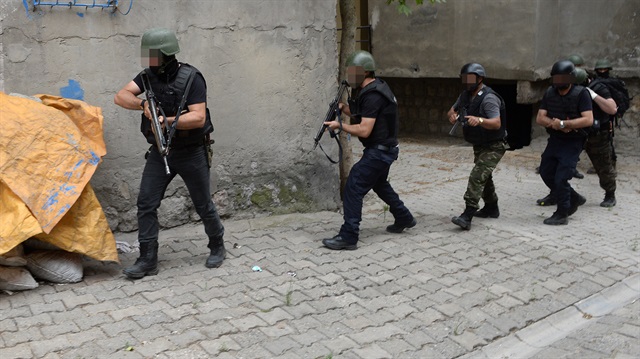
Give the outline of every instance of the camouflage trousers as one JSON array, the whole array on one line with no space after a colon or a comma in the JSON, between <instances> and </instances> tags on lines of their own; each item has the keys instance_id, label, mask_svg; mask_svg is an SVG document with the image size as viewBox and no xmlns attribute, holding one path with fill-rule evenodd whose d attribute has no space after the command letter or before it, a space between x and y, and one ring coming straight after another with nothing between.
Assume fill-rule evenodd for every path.
<instances>
[{"instance_id":1,"label":"camouflage trousers","mask_svg":"<svg viewBox=\"0 0 640 359\"><path fill-rule=\"evenodd\" d=\"M474 166L469 177L467 189L464 195L465 205L468 207L479 208L479 202L482 198L485 203L496 203L498 199L492 177L492 173L501 159L504 155L506 151L506 143L502 141L498 141L483 145L473 145L474 155Z\"/></svg>"},{"instance_id":2,"label":"camouflage trousers","mask_svg":"<svg viewBox=\"0 0 640 359\"><path fill-rule=\"evenodd\" d=\"M616 188L616 177L617 175L613 158L613 150L611 140L611 135L607 130L589 135L585 147L585 151L590 159L599 178L599 185L607 192L615 192Z\"/></svg>"}]
</instances>

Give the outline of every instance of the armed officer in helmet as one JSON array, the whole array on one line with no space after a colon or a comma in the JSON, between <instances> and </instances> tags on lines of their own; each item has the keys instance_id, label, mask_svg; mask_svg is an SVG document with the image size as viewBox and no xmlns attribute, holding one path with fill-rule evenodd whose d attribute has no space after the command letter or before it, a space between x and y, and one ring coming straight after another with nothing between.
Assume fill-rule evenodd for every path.
<instances>
[{"instance_id":1,"label":"armed officer in helmet","mask_svg":"<svg viewBox=\"0 0 640 359\"><path fill-rule=\"evenodd\" d=\"M142 176L137 204L138 231L138 239L140 246L140 256L133 265L124 269L123 273L130 278L135 279L157 274L159 224L157 216L157 211L164 196L166 188L176 175L180 175L188 189L196 210L203 222L204 228L209 240L210 254L205 263L206 267L212 268L220 266L226 255L223 240L224 228L211 197L209 179L210 173L206 139L213 130L207 106L207 91L204 76L194 67L185 63L178 62L175 55L180 51L177 38L172 30L156 28L143 33L141 42L142 60L148 83L143 83L142 72L126 85L115 95L114 102L123 108L141 112L141 130L152 146L148 154ZM163 126L171 126L175 120L184 94L186 93L186 101L183 105L172 140L168 157L169 175L165 172L165 165L159 152L150 126L151 116L149 105L146 100L139 97L144 91L145 86L150 86L160 106L164 111L166 118L159 116Z\"/></svg>"},{"instance_id":2,"label":"armed officer in helmet","mask_svg":"<svg viewBox=\"0 0 640 359\"><path fill-rule=\"evenodd\" d=\"M616 188L616 182L615 153L613 145L613 122L614 116L617 112L617 105L611 94L608 87L601 80L609 78L609 70L611 70L611 65L607 59L596 61L595 70L598 77L591 82L587 88L589 90L593 103L593 109L594 123L597 122L599 126L594 126L589 133L585 147L585 151L589 157L593 165L595 172L598 175L600 187L605 190L605 198L599 205L606 208L615 206L616 202L615 194Z\"/></svg>"},{"instance_id":3,"label":"armed officer in helmet","mask_svg":"<svg viewBox=\"0 0 640 359\"><path fill-rule=\"evenodd\" d=\"M363 198L371 189L388 205L395 220L394 224L387 226L387 232L400 233L405 229L414 227L417 222L388 182L390 165L398 158L399 151L397 138L399 126L397 101L387 83L375 77L375 61L371 54L365 51L356 51L347 58L347 75L350 86L354 89L355 99L347 104L339 103L339 109L351 119L351 124L345 124L337 121L325 122L331 130L340 129L359 138L365 148L361 159L352 167L343 192L344 223L336 236L323 240L324 246L336 250L356 250L359 237L359 226L362 219Z\"/></svg>"},{"instance_id":4,"label":"armed officer in helmet","mask_svg":"<svg viewBox=\"0 0 640 359\"><path fill-rule=\"evenodd\" d=\"M469 230L474 216L484 218L499 218L498 198L493 180L492 173L507 150L506 137L506 109L504 100L489 87L482 82L486 76L484 67L477 63L468 63L461 68L460 75L462 83L465 88L447 114L449 120L453 125L457 121L463 122L463 133L465 140L473 145L474 157L474 166L470 174L466 191L464 195L465 209L461 215L452 218L452 222L465 230ZM484 207L478 211L480 198L484 200Z\"/></svg>"},{"instance_id":5,"label":"armed officer in helmet","mask_svg":"<svg viewBox=\"0 0 640 359\"><path fill-rule=\"evenodd\" d=\"M575 85L575 67L570 60L561 60L554 64L551 71L552 86L547 89L541 103L536 120L537 124L545 127L550 136L545 149L541 156L540 175L545 184L555 196L557 201L557 209L551 217L545 219L543 223L549 225L564 225L568 223L568 217L577 211L578 207L585 203L586 199L575 191L569 183L584 145L587 133L585 129L593 124L593 118L591 98L588 91L584 87Z\"/></svg>"}]
</instances>

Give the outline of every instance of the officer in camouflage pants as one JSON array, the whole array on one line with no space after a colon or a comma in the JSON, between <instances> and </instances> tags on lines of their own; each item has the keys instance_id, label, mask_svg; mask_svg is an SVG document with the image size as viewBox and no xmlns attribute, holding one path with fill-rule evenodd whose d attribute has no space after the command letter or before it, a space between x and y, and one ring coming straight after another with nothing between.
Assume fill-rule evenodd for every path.
<instances>
[{"instance_id":1,"label":"officer in camouflage pants","mask_svg":"<svg viewBox=\"0 0 640 359\"><path fill-rule=\"evenodd\" d=\"M448 113L449 120L452 124L459 120L458 116L464 116L463 133L465 140L473 144L474 156L474 165L469 178L467 189L464 195L465 209L461 215L452 218L452 222L465 230L469 230L473 216L485 218L499 218L498 200L492 176L494 170L506 151L506 117L505 104L501 97L490 88L483 83L485 76L485 71L481 64L470 63L463 66L460 74L463 85L467 88L459 97ZM480 198L484 200L485 206L478 211Z\"/></svg>"},{"instance_id":2,"label":"officer in camouflage pants","mask_svg":"<svg viewBox=\"0 0 640 359\"><path fill-rule=\"evenodd\" d=\"M600 78L608 78L611 65L607 59L597 61L595 69L598 78L591 82L588 87L593 103L593 113L594 121L599 121L599 128L590 130L585 147L585 151L589 157L598 176L601 188L605 190L605 198L599 205L606 208L616 206L615 190L616 192L616 182L615 155L612 142L613 124L612 117L617 113L617 105L613 99L608 88L603 82L599 81Z\"/></svg>"}]
</instances>

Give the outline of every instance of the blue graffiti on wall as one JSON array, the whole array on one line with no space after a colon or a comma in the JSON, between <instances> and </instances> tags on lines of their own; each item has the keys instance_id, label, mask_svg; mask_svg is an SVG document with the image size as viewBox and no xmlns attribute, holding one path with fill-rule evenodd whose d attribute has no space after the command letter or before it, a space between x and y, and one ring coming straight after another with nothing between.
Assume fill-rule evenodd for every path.
<instances>
[{"instance_id":1,"label":"blue graffiti on wall","mask_svg":"<svg viewBox=\"0 0 640 359\"><path fill-rule=\"evenodd\" d=\"M69 85L60 89L60 95L65 98L80 100L84 100L84 91L78 82L74 80L68 80Z\"/></svg>"}]
</instances>

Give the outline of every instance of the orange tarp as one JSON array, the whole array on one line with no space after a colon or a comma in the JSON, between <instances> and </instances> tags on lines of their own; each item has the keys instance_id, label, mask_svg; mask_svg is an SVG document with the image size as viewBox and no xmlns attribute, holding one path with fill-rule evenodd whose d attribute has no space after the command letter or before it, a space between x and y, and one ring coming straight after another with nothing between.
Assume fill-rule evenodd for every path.
<instances>
[{"instance_id":1,"label":"orange tarp","mask_svg":"<svg viewBox=\"0 0 640 359\"><path fill-rule=\"evenodd\" d=\"M101 109L80 101L48 95L37 95L43 103L26 98L0 93L0 254L5 253L28 238L34 236L68 251L77 252L99 260L118 261L114 238L109 228L103 211L88 182L106 152L102 129L103 121Z\"/></svg>"}]
</instances>

